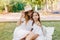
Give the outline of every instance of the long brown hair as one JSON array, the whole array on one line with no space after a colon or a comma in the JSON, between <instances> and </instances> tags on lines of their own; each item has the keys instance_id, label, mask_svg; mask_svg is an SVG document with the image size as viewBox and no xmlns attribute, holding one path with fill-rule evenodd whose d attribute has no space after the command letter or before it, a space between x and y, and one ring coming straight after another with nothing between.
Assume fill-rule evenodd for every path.
<instances>
[{"instance_id":1,"label":"long brown hair","mask_svg":"<svg viewBox=\"0 0 60 40\"><path fill-rule=\"evenodd\" d=\"M26 24L30 18L30 15L29 17L28 12L25 12L25 16Z\"/></svg>"},{"instance_id":2,"label":"long brown hair","mask_svg":"<svg viewBox=\"0 0 60 40\"><path fill-rule=\"evenodd\" d=\"M26 24L28 21L28 20L32 18L32 16L31 17L27 14L29 14L29 11L32 12L31 16L33 13L33 10L30 10L26 12L25 13Z\"/></svg>"},{"instance_id":3,"label":"long brown hair","mask_svg":"<svg viewBox=\"0 0 60 40\"><path fill-rule=\"evenodd\" d=\"M33 22L32 25L35 23L33 18L33 14L36 13L37 13L38 17L39 15L38 21L39 21L41 25L39 26L42 26L41 22L39 13L35 11L34 13L33 11L32 18Z\"/></svg>"},{"instance_id":4,"label":"long brown hair","mask_svg":"<svg viewBox=\"0 0 60 40\"><path fill-rule=\"evenodd\" d=\"M39 15L38 21L40 22L40 26L44 36L45 36L45 34L46 30L44 30L41 23L40 16L38 12L33 12L32 17L33 22L32 25L35 23L33 19L33 14L36 13L37 13L38 17ZM32 29L33 31L33 28Z\"/></svg>"}]
</instances>

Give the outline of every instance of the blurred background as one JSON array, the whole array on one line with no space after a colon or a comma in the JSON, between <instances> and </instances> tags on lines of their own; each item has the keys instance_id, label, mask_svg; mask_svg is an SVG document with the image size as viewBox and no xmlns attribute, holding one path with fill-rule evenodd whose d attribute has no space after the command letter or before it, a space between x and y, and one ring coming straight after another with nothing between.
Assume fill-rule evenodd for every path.
<instances>
[{"instance_id":1,"label":"blurred background","mask_svg":"<svg viewBox=\"0 0 60 40\"><path fill-rule=\"evenodd\" d=\"M53 40L60 40L60 0L0 0L0 40L12 40L13 34L13 32L16 26L16 23L20 17L20 12L24 10L24 7L29 5L32 6L33 10L38 11L40 13L41 17L42 25L44 25L48 27L48 26L53 27L55 27L55 30L53 36Z\"/></svg>"}]
</instances>

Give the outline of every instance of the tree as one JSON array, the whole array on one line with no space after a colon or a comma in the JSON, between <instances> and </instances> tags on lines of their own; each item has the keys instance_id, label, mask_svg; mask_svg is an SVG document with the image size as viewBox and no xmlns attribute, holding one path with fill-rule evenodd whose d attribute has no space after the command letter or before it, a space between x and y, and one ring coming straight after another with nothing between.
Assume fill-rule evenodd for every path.
<instances>
[{"instance_id":1,"label":"tree","mask_svg":"<svg viewBox=\"0 0 60 40\"><path fill-rule=\"evenodd\" d=\"M10 0L0 0L0 6L2 9L1 10L5 9L6 13L8 11L7 6L8 4L9 6Z\"/></svg>"},{"instance_id":2,"label":"tree","mask_svg":"<svg viewBox=\"0 0 60 40\"><path fill-rule=\"evenodd\" d=\"M19 12L19 11L24 9L24 5L26 5L21 1L23 0L0 0L0 9L3 10L4 8L7 13L8 11L11 12Z\"/></svg>"},{"instance_id":3,"label":"tree","mask_svg":"<svg viewBox=\"0 0 60 40\"><path fill-rule=\"evenodd\" d=\"M25 5L29 4L34 8L32 9L36 9L36 10L40 8L40 9L44 7L45 3L45 0L0 0L0 6L1 6L0 9L3 9L1 7L3 7L6 11L9 10L9 12L19 12L19 11L24 9Z\"/></svg>"},{"instance_id":4,"label":"tree","mask_svg":"<svg viewBox=\"0 0 60 40\"><path fill-rule=\"evenodd\" d=\"M32 7L37 7L42 8L45 4L45 0L24 0L25 3L28 4L32 5Z\"/></svg>"},{"instance_id":5,"label":"tree","mask_svg":"<svg viewBox=\"0 0 60 40\"><path fill-rule=\"evenodd\" d=\"M9 8L10 6L9 12L21 12L19 11L24 10L25 3L22 2L22 0L11 0L10 4Z\"/></svg>"}]
</instances>

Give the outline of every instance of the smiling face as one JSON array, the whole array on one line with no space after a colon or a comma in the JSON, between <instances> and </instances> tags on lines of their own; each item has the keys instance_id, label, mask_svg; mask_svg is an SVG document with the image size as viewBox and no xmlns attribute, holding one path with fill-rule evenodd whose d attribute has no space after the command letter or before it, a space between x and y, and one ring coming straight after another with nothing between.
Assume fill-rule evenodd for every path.
<instances>
[{"instance_id":1,"label":"smiling face","mask_svg":"<svg viewBox=\"0 0 60 40\"><path fill-rule=\"evenodd\" d=\"M39 17L38 13L33 13L33 19L34 21L38 21Z\"/></svg>"},{"instance_id":2,"label":"smiling face","mask_svg":"<svg viewBox=\"0 0 60 40\"><path fill-rule=\"evenodd\" d=\"M35 22L36 23L40 26L42 26L40 18L40 14L38 12L34 12L32 15L32 19L33 21L32 26Z\"/></svg>"},{"instance_id":3,"label":"smiling face","mask_svg":"<svg viewBox=\"0 0 60 40\"><path fill-rule=\"evenodd\" d=\"M33 12L33 10L29 10L31 11L28 11L28 16L29 14L30 18Z\"/></svg>"}]
</instances>

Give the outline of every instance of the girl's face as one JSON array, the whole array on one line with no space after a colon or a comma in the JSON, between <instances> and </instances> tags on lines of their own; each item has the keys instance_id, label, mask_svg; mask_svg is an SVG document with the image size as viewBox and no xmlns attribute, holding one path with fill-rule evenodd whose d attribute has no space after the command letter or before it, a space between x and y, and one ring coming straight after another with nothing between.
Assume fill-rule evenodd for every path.
<instances>
[{"instance_id":1,"label":"girl's face","mask_svg":"<svg viewBox=\"0 0 60 40\"><path fill-rule=\"evenodd\" d=\"M33 20L36 21L37 21L39 17L37 13L33 13Z\"/></svg>"},{"instance_id":2,"label":"girl's face","mask_svg":"<svg viewBox=\"0 0 60 40\"><path fill-rule=\"evenodd\" d=\"M30 17L32 15L32 11L29 11L28 14Z\"/></svg>"}]
</instances>

